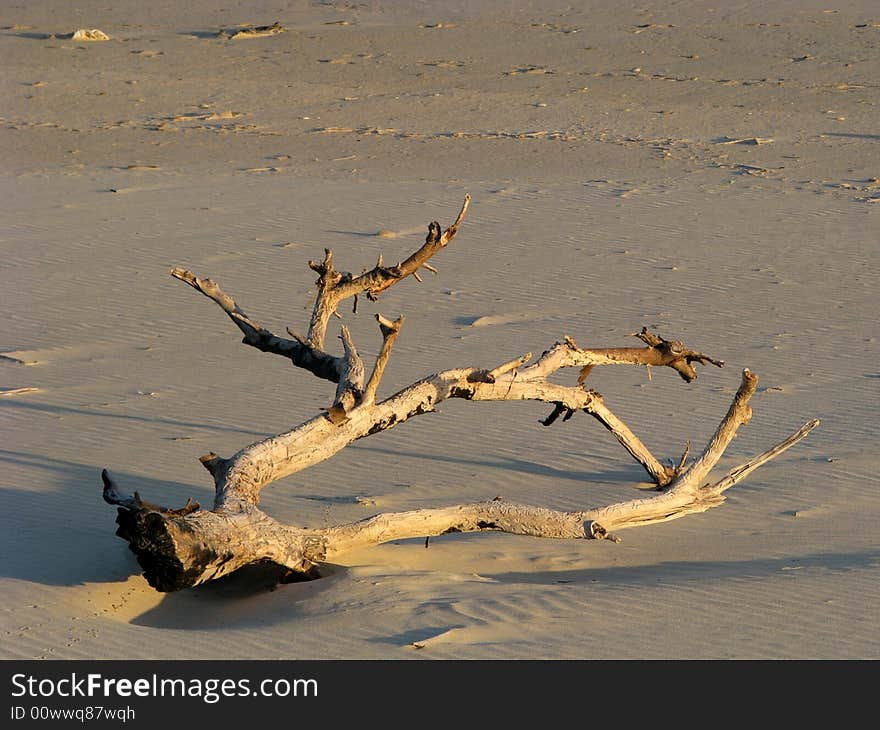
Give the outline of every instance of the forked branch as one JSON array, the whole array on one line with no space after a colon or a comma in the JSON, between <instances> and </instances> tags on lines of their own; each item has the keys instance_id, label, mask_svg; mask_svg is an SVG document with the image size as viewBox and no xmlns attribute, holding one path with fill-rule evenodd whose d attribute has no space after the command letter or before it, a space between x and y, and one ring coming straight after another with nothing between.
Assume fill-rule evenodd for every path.
<instances>
[{"instance_id":1,"label":"forked branch","mask_svg":"<svg viewBox=\"0 0 880 730\"><path fill-rule=\"evenodd\" d=\"M320 275L317 281L318 292L309 327L308 342L315 349L323 349L328 323L342 301L365 292L368 299L376 301L379 294L411 275L417 276L419 268L426 265L429 260L452 241L465 217L470 203L470 196L466 195L460 211L454 223L441 233L441 228L437 220L430 223L425 243L403 262L391 267L385 267L380 259L374 268L358 276L338 271L334 268L331 249L325 249L325 257L322 262L310 261L309 266Z\"/></svg>"},{"instance_id":2,"label":"forked branch","mask_svg":"<svg viewBox=\"0 0 880 730\"><path fill-rule=\"evenodd\" d=\"M170 272L173 277L186 283L217 303L244 334L243 342L260 350L289 358L295 366L303 368L321 378L338 383L348 366L348 354L333 357L324 351L326 332L330 319L336 314L339 303L366 291L368 299L375 301L380 293L411 275L416 275L420 267L434 269L426 262L450 243L457 233L469 207L470 196L466 195L461 209L454 223L441 233L440 225L435 221L430 224L425 244L403 262L392 267L384 267L380 261L373 269L358 276L335 270L332 250L326 249L322 262L310 261L309 266L320 275L316 283L318 291L310 320L308 334L305 338L288 328L291 339L281 338L252 320L230 296L213 280L200 278L186 269L175 267Z\"/></svg>"}]
</instances>

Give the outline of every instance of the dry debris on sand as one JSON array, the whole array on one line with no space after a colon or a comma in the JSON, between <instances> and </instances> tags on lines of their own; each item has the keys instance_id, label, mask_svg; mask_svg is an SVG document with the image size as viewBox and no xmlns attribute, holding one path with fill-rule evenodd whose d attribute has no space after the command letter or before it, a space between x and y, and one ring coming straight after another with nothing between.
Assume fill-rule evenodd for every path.
<instances>
[{"instance_id":1,"label":"dry debris on sand","mask_svg":"<svg viewBox=\"0 0 880 730\"><path fill-rule=\"evenodd\" d=\"M273 24L264 26L244 26L236 30L221 30L218 36L232 39L242 39L269 36L286 32L286 28L276 21Z\"/></svg>"}]
</instances>

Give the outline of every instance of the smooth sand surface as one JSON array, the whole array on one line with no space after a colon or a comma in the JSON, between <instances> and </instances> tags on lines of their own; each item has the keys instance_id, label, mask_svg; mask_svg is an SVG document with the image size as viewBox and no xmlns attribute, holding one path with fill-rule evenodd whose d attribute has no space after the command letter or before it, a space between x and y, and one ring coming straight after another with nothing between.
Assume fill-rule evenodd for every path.
<instances>
[{"instance_id":1,"label":"smooth sand surface","mask_svg":"<svg viewBox=\"0 0 880 730\"><path fill-rule=\"evenodd\" d=\"M0 12L2 323L0 330L0 658L559 658L880 658L880 484L878 480L878 240L880 236L880 10L872 0L710 3L616 2L224 2L29 2ZM407 315L379 396L438 370L460 366L490 367L572 335L583 347L639 344L627 335L645 326L727 362L688 385L671 372L599 367L589 382L660 458L676 458L688 440L701 449L726 410L744 366L761 376L753 414L718 467L733 467L817 417L823 424L804 441L730 490L727 504L703 514L622 533L621 544L476 534L386 544L350 554L321 580L269 589L255 572L167 596L150 589L114 526L115 510L100 499L102 467L151 501L180 506L188 496L209 504L212 485L196 458L211 450L224 455L306 420L333 401L331 385L240 344L240 334L216 306L167 274L176 265L216 279L248 313L275 332L307 328L316 277L306 264L331 246L339 266L352 271L404 257L421 244L428 221L452 222L466 192L474 201L455 242L432 261L440 273L405 282L345 317L367 362L380 346L372 314ZM268 487L263 506L284 522L322 526L388 511L494 498L563 509L587 508L643 495L645 474L598 423L583 416L543 429L546 405L451 402L440 413L361 441L321 465ZM69 37L77 29L100 29L110 40L78 42ZM238 29L277 23L286 31L234 37Z\"/></svg>"}]
</instances>

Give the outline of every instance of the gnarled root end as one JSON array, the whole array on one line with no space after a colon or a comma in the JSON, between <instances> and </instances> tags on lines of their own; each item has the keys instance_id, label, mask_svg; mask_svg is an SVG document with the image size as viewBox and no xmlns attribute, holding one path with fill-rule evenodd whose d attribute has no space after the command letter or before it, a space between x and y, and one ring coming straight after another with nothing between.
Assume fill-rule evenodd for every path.
<instances>
[{"instance_id":1,"label":"gnarled root end","mask_svg":"<svg viewBox=\"0 0 880 730\"><path fill-rule=\"evenodd\" d=\"M117 518L117 535L127 541L139 564L148 583L159 592L171 592L195 586L230 574L246 566L275 563L278 567L278 581L284 583L320 578L316 564L325 551L323 540L280 525L260 511L231 516L214 512L201 511L183 516L171 516L146 508L141 509L119 506Z\"/></svg>"},{"instance_id":2,"label":"gnarled root end","mask_svg":"<svg viewBox=\"0 0 880 730\"><path fill-rule=\"evenodd\" d=\"M161 592L171 592L190 587L198 583L207 565L216 555L205 555L205 560L195 565L186 565L179 555L171 523L160 513L146 509L135 510L119 507L116 522L119 526L115 534L127 541L131 550L135 555L149 585Z\"/></svg>"},{"instance_id":3,"label":"gnarled root end","mask_svg":"<svg viewBox=\"0 0 880 730\"><path fill-rule=\"evenodd\" d=\"M229 574L247 565L273 563L279 566L279 582L318 577L316 565L325 558L326 540L321 534L281 524L256 508L233 511L222 510L206 511L191 503L183 509L172 510L144 501L136 492L130 496L122 491L108 471L102 471L104 500L118 508L116 534L128 543L144 572L144 576L151 586L161 592L171 592L194 586Z\"/></svg>"}]
</instances>

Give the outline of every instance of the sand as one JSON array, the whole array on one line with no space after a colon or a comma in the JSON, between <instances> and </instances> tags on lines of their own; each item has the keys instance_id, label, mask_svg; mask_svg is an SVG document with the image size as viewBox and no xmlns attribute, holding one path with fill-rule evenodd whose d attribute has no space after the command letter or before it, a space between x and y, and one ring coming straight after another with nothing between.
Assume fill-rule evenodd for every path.
<instances>
[{"instance_id":1,"label":"sand","mask_svg":"<svg viewBox=\"0 0 880 730\"><path fill-rule=\"evenodd\" d=\"M880 13L870 0L762 3L564 2L295 2L159 3L34 1L5 8L0 36L2 243L0 359L0 595L0 658L708 659L880 659L877 298L880 168L877 122ZM339 265L353 271L404 257L421 244L428 221L452 222L466 192L473 198L467 221L421 285L410 279L345 317L364 356L379 350L372 313L407 317L379 396L445 367L495 365L571 335L583 346L628 345L642 325L727 362L686 385L674 373L618 368L595 370L589 381L659 457L675 459L688 439L700 449L726 410L744 366L761 376L753 416L720 463L731 468L817 417L823 424L804 441L733 488L726 504L710 512L622 533L622 543L553 541L495 534L455 535L383 545L350 554L320 580L270 589L263 575L246 574L170 595L148 587L100 495L102 467L152 501L180 506L188 496L209 503L213 489L197 458L210 450L224 454L306 420L333 401L330 385L240 343L240 334L213 304L167 275L177 265L214 278L253 316L275 331L306 329L316 278L306 262L331 246ZM263 504L276 518L302 525L327 525L387 511L495 498L562 509L585 508L644 495L645 474L598 424L584 416L543 429L547 407L531 403L458 403L351 446L329 461L268 488ZM74 42L77 29L100 29L108 41Z\"/></svg>"}]
</instances>

